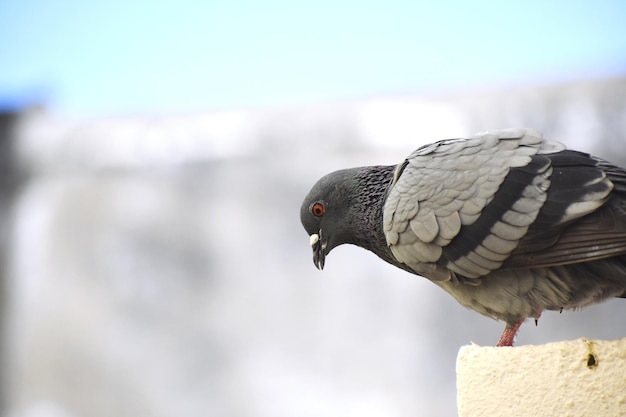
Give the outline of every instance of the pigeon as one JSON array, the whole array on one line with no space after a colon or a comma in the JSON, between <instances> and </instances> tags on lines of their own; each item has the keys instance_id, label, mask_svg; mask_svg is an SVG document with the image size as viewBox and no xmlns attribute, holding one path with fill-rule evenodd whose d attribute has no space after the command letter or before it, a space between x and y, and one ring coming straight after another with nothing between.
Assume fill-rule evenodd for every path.
<instances>
[{"instance_id":1,"label":"pigeon","mask_svg":"<svg viewBox=\"0 0 626 417\"><path fill-rule=\"evenodd\" d=\"M538 319L543 310L576 309L616 297L626 298L626 169L586 153L567 149L561 143L543 138L542 132L534 129L513 128L480 133L469 138L444 140L420 147L398 165L370 166L339 170L323 177L314 185L301 206L301 221L310 238L315 266L321 270L330 251L342 243L356 245L372 252L385 261L408 272L425 277L447 292L464 307L506 324L497 346L512 346L520 326L528 318Z\"/></svg>"}]
</instances>

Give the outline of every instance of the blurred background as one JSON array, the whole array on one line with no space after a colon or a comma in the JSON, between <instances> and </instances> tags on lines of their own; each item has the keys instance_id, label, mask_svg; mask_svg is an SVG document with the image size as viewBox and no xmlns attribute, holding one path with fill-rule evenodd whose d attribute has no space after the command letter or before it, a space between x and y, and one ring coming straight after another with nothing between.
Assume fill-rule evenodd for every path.
<instances>
[{"instance_id":1,"label":"blurred background","mask_svg":"<svg viewBox=\"0 0 626 417\"><path fill-rule=\"evenodd\" d=\"M97 2L21 0L0 2L0 395L0 415L14 417L183 416L448 416L456 414L455 362L458 349L466 344L494 345L504 325L464 309L427 280L404 272L353 246L334 249L322 274L314 268L308 238L299 221L299 205L313 183L328 171L351 166L397 163L422 143L515 125L537 128L565 144L626 166L626 6L624 2L528 1L497 8L493 2L315 2L252 1ZM544 312L537 328L530 320L520 331L517 344L535 344L578 338L616 339L626 336L626 300L614 300L579 312Z\"/></svg>"}]
</instances>

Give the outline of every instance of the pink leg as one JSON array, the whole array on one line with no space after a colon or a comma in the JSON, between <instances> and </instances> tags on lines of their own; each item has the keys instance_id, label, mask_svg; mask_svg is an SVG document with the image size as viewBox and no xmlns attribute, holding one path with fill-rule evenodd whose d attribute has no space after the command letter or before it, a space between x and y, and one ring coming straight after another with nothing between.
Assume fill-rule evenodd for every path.
<instances>
[{"instance_id":1,"label":"pink leg","mask_svg":"<svg viewBox=\"0 0 626 417\"><path fill-rule=\"evenodd\" d=\"M525 318L521 318L511 327L507 324L496 346L501 347L507 346L508 347L512 347L516 334L519 329Z\"/></svg>"},{"instance_id":2,"label":"pink leg","mask_svg":"<svg viewBox=\"0 0 626 417\"><path fill-rule=\"evenodd\" d=\"M516 335L520 327L526 318L522 317L511 327L507 324L496 346L501 347L507 346L508 347L512 347ZM535 316L535 324L536 326L539 318L540 318L542 311L540 310Z\"/></svg>"}]
</instances>

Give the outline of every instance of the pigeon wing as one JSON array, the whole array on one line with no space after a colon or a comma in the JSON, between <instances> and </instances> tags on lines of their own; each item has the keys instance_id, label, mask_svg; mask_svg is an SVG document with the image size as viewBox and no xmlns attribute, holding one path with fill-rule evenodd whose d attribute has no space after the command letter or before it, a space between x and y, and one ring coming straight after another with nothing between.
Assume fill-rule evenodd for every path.
<instances>
[{"instance_id":1,"label":"pigeon wing","mask_svg":"<svg viewBox=\"0 0 626 417\"><path fill-rule=\"evenodd\" d=\"M527 234L504 264L503 268L547 267L589 261L626 254L626 170L584 153L573 151L566 151L550 156L553 169L548 197L536 220L529 229ZM595 207L592 212L588 210ZM602 206L596 207L603 202Z\"/></svg>"},{"instance_id":2,"label":"pigeon wing","mask_svg":"<svg viewBox=\"0 0 626 417\"><path fill-rule=\"evenodd\" d=\"M433 280L447 280L459 275L468 278L482 277L501 267L523 240L547 200L553 168L549 156L563 150L564 146L556 142L544 141L540 132L530 129L508 129L478 135L469 139L457 139L442 141L418 149L397 167L383 210L383 224L386 240L394 256L417 273ZM604 194L573 209L571 217L581 216L596 209L603 204L609 191L605 183Z\"/></svg>"}]
</instances>

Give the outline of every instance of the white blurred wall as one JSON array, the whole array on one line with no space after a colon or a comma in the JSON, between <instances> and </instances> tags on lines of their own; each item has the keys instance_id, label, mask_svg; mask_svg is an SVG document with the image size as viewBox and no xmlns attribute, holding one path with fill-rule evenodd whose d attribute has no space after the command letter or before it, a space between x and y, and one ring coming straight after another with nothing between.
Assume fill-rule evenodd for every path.
<instances>
[{"instance_id":1,"label":"white blurred wall","mask_svg":"<svg viewBox=\"0 0 626 417\"><path fill-rule=\"evenodd\" d=\"M391 97L355 102L321 104L296 108L160 117L67 121L37 110L23 115L18 136L18 159L28 176L14 206L6 345L8 352L9 407L6 414L11 417L140 416L447 416L456 414L454 370L457 349L471 342L489 345L496 341L504 326L464 309L428 281L396 269L357 247L342 247L333 251L322 274L313 267L308 239L299 222L299 205L311 186L324 173L348 166L398 163L417 146L432 141L511 125L543 128L547 136L625 165L626 161L626 78L445 97ZM617 300L580 312L544 313L536 329L530 322L521 327L519 345L583 337L611 339L624 336L625 300Z\"/></svg>"}]
</instances>

